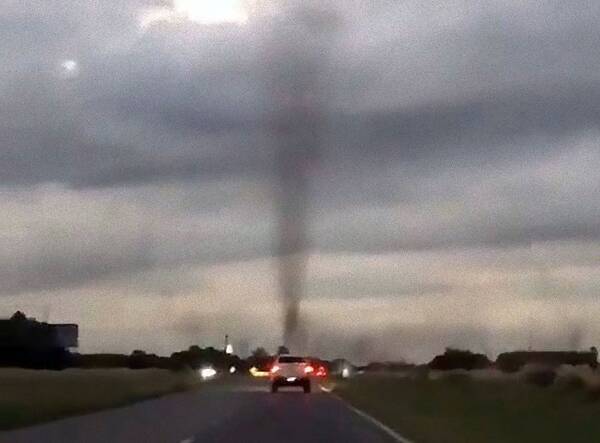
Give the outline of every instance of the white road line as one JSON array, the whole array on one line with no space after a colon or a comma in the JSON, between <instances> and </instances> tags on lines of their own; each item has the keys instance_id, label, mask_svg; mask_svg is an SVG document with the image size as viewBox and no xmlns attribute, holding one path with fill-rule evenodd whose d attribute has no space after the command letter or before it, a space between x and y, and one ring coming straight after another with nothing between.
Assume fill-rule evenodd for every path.
<instances>
[{"instance_id":1,"label":"white road line","mask_svg":"<svg viewBox=\"0 0 600 443\"><path fill-rule=\"evenodd\" d=\"M192 443L194 442L194 438L192 436L191 438L187 438L183 440L180 441L180 443Z\"/></svg>"},{"instance_id":2,"label":"white road line","mask_svg":"<svg viewBox=\"0 0 600 443\"><path fill-rule=\"evenodd\" d=\"M320 388L323 392L328 393L336 398L342 402L352 411L361 417L369 422L376 427L389 436L397 442L402 443L414 443L414 442L402 436L395 431L390 428L373 417L362 411L354 407L337 395L331 392L334 390L320 386Z\"/></svg>"}]
</instances>

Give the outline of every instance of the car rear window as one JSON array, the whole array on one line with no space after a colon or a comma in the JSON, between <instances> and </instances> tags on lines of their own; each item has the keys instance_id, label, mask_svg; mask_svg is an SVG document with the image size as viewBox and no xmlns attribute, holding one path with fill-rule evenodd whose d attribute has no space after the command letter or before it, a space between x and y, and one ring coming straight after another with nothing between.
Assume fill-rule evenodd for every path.
<instances>
[{"instance_id":1,"label":"car rear window","mask_svg":"<svg viewBox=\"0 0 600 443\"><path fill-rule=\"evenodd\" d=\"M304 358L300 357L287 356L283 356L279 358L279 362L282 363L301 363L305 362Z\"/></svg>"}]
</instances>

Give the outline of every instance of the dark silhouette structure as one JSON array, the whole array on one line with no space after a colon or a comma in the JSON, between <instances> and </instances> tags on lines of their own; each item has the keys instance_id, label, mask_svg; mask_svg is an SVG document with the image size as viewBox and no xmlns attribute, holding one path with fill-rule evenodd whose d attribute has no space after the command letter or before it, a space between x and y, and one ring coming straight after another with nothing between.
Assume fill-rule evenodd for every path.
<instances>
[{"instance_id":1,"label":"dark silhouette structure","mask_svg":"<svg viewBox=\"0 0 600 443\"><path fill-rule=\"evenodd\" d=\"M587 365L595 369L598 365L597 356L597 351L593 348L588 351L583 352L571 351L519 351L502 353L497 357L496 366L501 370L507 372L513 372L517 371L527 364L534 364L552 367L556 367L562 365Z\"/></svg>"},{"instance_id":2,"label":"dark silhouette structure","mask_svg":"<svg viewBox=\"0 0 600 443\"><path fill-rule=\"evenodd\" d=\"M32 318L27 318L25 314L18 310L10 319L0 320L0 366L12 366L42 369L61 369L72 365L72 355L69 350L78 346L78 324L51 324L43 322L39 322Z\"/></svg>"},{"instance_id":3,"label":"dark silhouette structure","mask_svg":"<svg viewBox=\"0 0 600 443\"><path fill-rule=\"evenodd\" d=\"M269 370L272 364L274 357L269 354L264 347L257 347L252 353L250 357L246 360L249 367L255 367L261 370Z\"/></svg>"},{"instance_id":4,"label":"dark silhouette structure","mask_svg":"<svg viewBox=\"0 0 600 443\"><path fill-rule=\"evenodd\" d=\"M428 365L430 369L441 370L446 370L463 369L467 370L478 369L484 369L492 365L487 357L483 354L474 353L470 351L447 348L444 354L436 356Z\"/></svg>"},{"instance_id":5,"label":"dark silhouette structure","mask_svg":"<svg viewBox=\"0 0 600 443\"><path fill-rule=\"evenodd\" d=\"M290 353L289 349L285 346L284 347L283 345L278 347L277 354L278 355L290 354Z\"/></svg>"}]
</instances>

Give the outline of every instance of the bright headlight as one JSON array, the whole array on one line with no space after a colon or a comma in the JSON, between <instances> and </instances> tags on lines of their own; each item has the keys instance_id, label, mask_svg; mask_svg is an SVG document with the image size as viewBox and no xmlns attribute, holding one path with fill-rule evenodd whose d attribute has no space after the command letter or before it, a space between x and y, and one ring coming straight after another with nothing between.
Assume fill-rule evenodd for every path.
<instances>
[{"instance_id":1,"label":"bright headlight","mask_svg":"<svg viewBox=\"0 0 600 443\"><path fill-rule=\"evenodd\" d=\"M214 368L210 367L205 367L200 370L200 374L201 378L205 380L208 379L213 378L217 373L217 372Z\"/></svg>"}]
</instances>

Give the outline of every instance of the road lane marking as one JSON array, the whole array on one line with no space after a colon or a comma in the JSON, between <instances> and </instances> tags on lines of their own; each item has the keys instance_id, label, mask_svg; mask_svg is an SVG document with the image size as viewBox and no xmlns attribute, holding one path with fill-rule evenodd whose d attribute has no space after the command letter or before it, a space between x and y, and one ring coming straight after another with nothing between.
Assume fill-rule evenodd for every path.
<instances>
[{"instance_id":1,"label":"road lane marking","mask_svg":"<svg viewBox=\"0 0 600 443\"><path fill-rule=\"evenodd\" d=\"M194 438L192 436L191 438L187 438L180 441L180 443L192 443L194 442Z\"/></svg>"},{"instance_id":2,"label":"road lane marking","mask_svg":"<svg viewBox=\"0 0 600 443\"><path fill-rule=\"evenodd\" d=\"M328 393L343 403L352 411L373 425L393 439L397 442L402 443L414 443L414 442L402 436L395 431L389 427L368 414L354 407L333 392L332 393L333 389L326 388L322 386L319 387L323 392Z\"/></svg>"}]
</instances>

